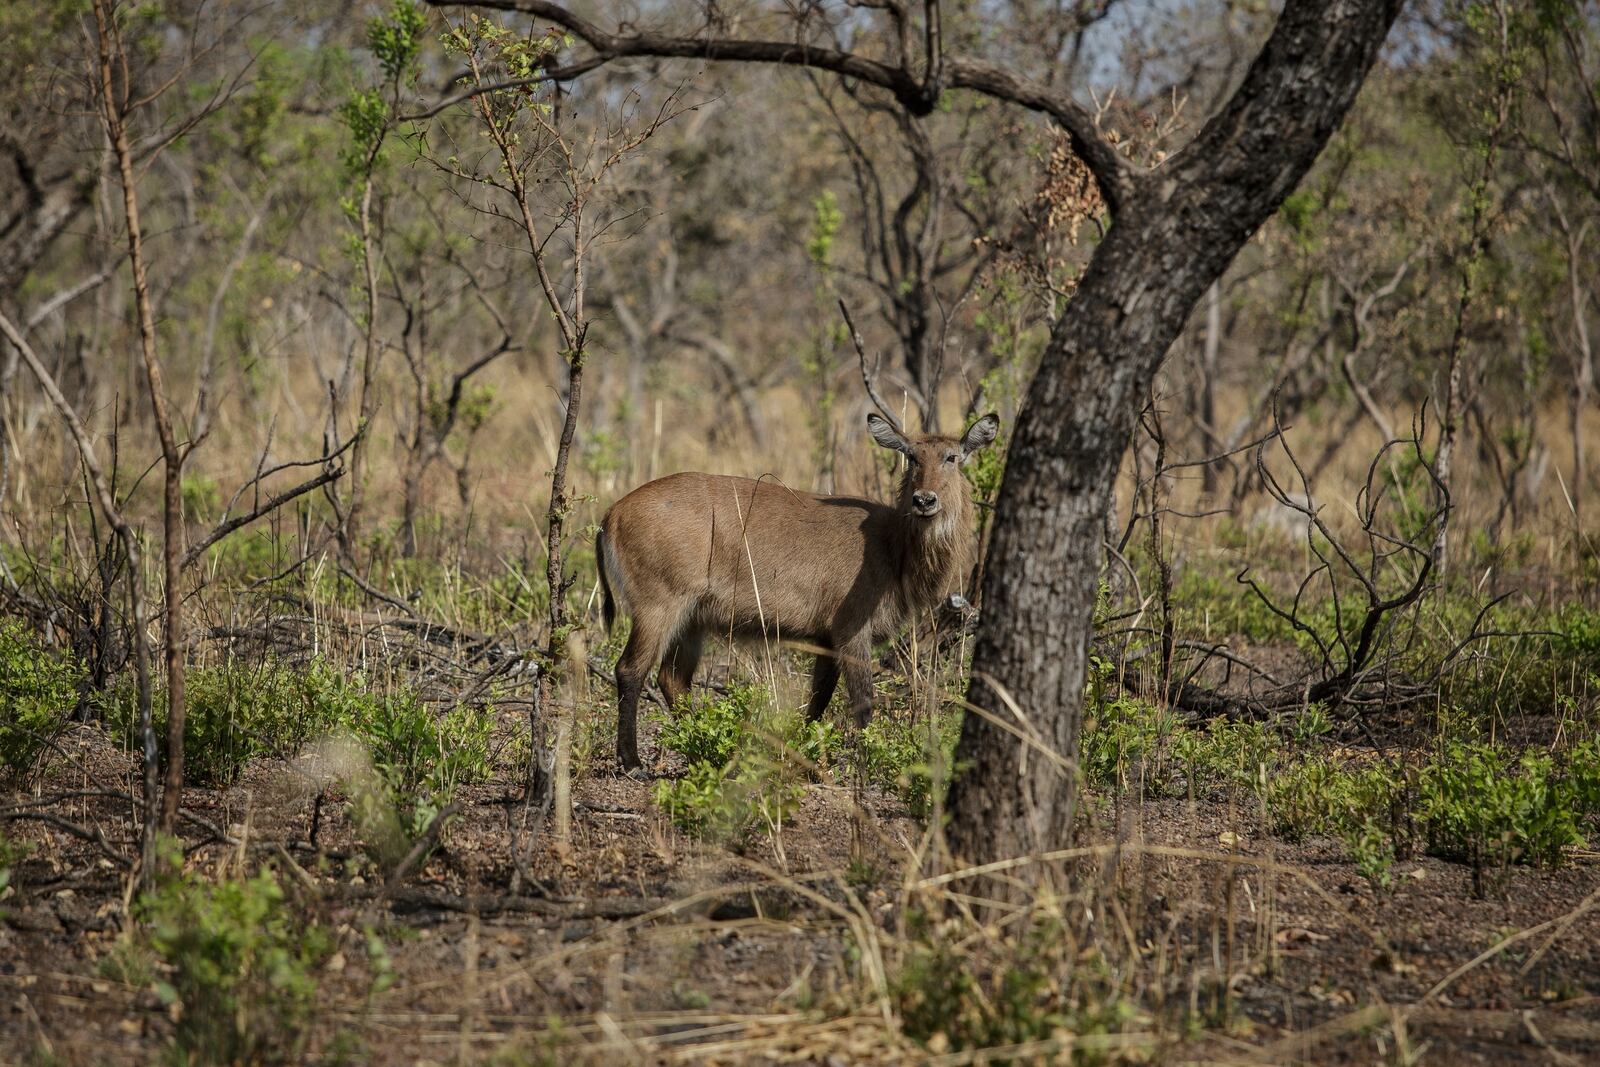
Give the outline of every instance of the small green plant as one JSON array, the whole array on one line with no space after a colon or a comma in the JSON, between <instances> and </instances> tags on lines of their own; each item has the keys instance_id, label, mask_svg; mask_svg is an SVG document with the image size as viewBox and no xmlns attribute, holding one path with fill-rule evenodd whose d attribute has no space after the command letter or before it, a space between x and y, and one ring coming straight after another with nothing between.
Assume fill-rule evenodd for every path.
<instances>
[{"instance_id":1,"label":"small green plant","mask_svg":"<svg viewBox=\"0 0 1600 1067\"><path fill-rule=\"evenodd\" d=\"M1341 836L1362 873L1385 885L1388 864L1418 845L1431 854L1485 868L1519 863L1537 866L1559 866L1569 848L1586 842L1585 820L1600 811L1600 748L1592 739L1574 747L1560 763L1548 753L1514 753L1500 745L1452 738L1431 758L1418 766L1398 768L1379 763L1347 768L1323 756L1312 757L1273 776L1266 791L1276 830L1294 839L1321 832Z\"/></svg>"},{"instance_id":2,"label":"small green plant","mask_svg":"<svg viewBox=\"0 0 1600 1067\"><path fill-rule=\"evenodd\" d=\"M713 699L693 698L686 708L682 705L660 717L659 743L682 755L690 765L701 763L722 767L728 763L744 739L748 728L764 701L765 691L756 686L744 684L731 687L727 694Z\"/></svg>"},{"instance_id":3,"label":"small green plant","mask_svg":"<svg viewBox=\"0 0 1600 1067\"><path fill-rule=\"evenodd\" d=\"M1137 1026L1137 1009L1119 994L1095 956L1079 954L1077 943L1057 917L1042 916L1010 938L961 938L952 919L936 925L913 914L908 942L891 989L905 1033L934 1051L995 1048L1046 1039L1062 1033L1081 1035L1125 1032Z\"/></svg>"},{"instance_id":4,"label":"small green plant","mask_svg":"<svg viewBox=\"0 0 1600 1067\"><path fill-rule=\"evenodd\" d=\"M190 521L209 522L217 513L221 504L221 491L215 479L200 473L191 473L183 477L181 484L181 497L183 512Z\"/></svg>"},{"instance_id":5,"label":"small green plant","mask_svg":"<svg viewBox=\"0 0 1600 1067\"><path fill-rule=\"evenodd\" d=\"M367 750L381 781L381 801L395 808L403 831L418 833L449 800L457 784L488 777L491 717L480 708L457 707L441 715L431 710L413 690L403 687L375 693L361 674L352 675L320 660L302 668L270 660L256 665L229 664L190 671L184 754L191 784L223 787L235 782L251 758L290 758L311 740L337 732L346 733ZM109 725L130 745L136 742L137 719L131 691L115 693L107 707ZM155 711L159 732L165 720L165 695L158 691Z\"/></svg>"},{"instance_id":6,"label":"small green plant","mask_svg":"<svg viewBox=\"0 0 1600 1067\"><path fill-rule=\"evenodd\" d=\"M960 729L960 712L941 712L932 720L919 720L909 715L887 710L878 716L861 732L859 740L861 762L868 781L897 795L915 818L924 819L931 815L933 795L946 784Z\"/></svg>"},{"instance_id":7,"label":"small green plant","mask_svg":"<svg viewBox=\"0 0 1600 1067\"><path fill-rule=\"evenodd\" d=\"M1545 867L1559 865L1567 848L1584 844L1586 836L1581 825L1590 786L1587 777L1572 778L1557 768L1551 756L1529 752L1514 760L1505 749L1490 744L1449 742L1437 760L1424 767L1419 778L1418 815L1430 853L1483 866L1500 866L1516 862Z\"/></svg>"},{"instance_id":8,"label":"small green plant","mask_svg":"<svg viewBox=\"0 0 1600 1067\"><path fill-rule=\"evenodd\" d=\"M1174 756L1185 769L1193 783L1220 781L1256 788L1261 784L1267 768L1275 763L1280 740L1270 728L1257 722L1235 722L1220 718L1209 721L1203 730L1190 729L1177 732L1172 745Z\"/></svg>"},{"instance_id":9,"label":"small green plant","mask_svg":"<svg viewBox=\"0 0 1600 1067\"><path fill-rule=\"evenodd\" d=\"M238 663L192 668L188 674L184 743L186 771L189 783L205 786L228 786L237 780L248 760L259 757L290 757L307 741L331 729L361 695L349 676L320 661L302 669L270 660L252 665ZM106 711L108 726L130 746L138 745L136 701L130 685L111 695ZM166 693L158 688L153 700L158 736L165 730Z\"/></svg>"},{"instance_id":10,"label":"small green plant","mask_svg":"<svg viewBox=\"0 0 1600 1067\"><path fill-rule=\"evenodd\" d=\"M1394 838L1380 824L1369 818L1352 832L1346 834L1345 839L1346 846L1358 871L1376 889L1388 889L1393 883L1392 867L1396 858Z\"/></svg>"},{"instance_id":11,"label":"small green plant","mask_svg":"<svg viewBox=\"0 0 1600 1067\"><path fill-rule=\"evenodd\" d=\"M0 901L4 901L10 888L15 868L33 852L33 846L26 842L14 840L0 832ZM0 920L5 917L5 907L0 903Z\"/></svg>"},{"instance_id":12,"label":"small green plant","mask_svg":"<svg viewBox=\"0 0 1600 1067\"><path fill-rule=\"evenodd\" d=\"M688 763L684 777L656 783L655 802L681 830L703 837L742 842L755 832L764 831L776 841L784 825L803 799L805 782L828 764L830 753L838 750L837 732L829 722L809 722L802 714L776 707L767 688L749 684L732 687L725 696L698 699L663 718L660 742L683 755Z\"/></svg>"},{"instance_id":13,"label":"small green plant","mask_svg":"<svg viewBox=\"0 0 1600 1067\"><path fill-rule=\"evenodd\" d=\"M1383 763L1371 763L1351 767L1318 753L1290 767L1278 769L1266 784L1266 798L1276 831L1295 841L1314 834L1333 834L1349 838L1364 831L1368 824L1387 816L1391 825L1396 821L1392 816L1406 808L1411 789L1408 778ZM1409 851L1409 841L1400 843Z\"/></svg>"},{"instance_id":14,"label":"small green plant","mask_svg":"<svg viewBox=\"0 0 1600 1067\"><path fill-rule=\"evenodd\" d=\"M1102 699L1091 703L1079 741L1079 762L1087 781L1093 784L1123 789L1129 785L1129 772L1144 763L1156 763L1163 752L1166 743L1179 728L1178 719L1173 713L1137 697L1122 695L1112 699ZM1154 784L1161 776L1153 774L1146 784ZM1147 767L1147 773L1157 768Z\"/></svg>"},{"instance_id":15,"label":"small green plant","mask_svg":"<svg viewBox=\"0 0 1600 1067\"><path fill-rule=\"evenodd\" d=\"M442 715L435 714L412 690L402 690L380 698L373 698L358 708L358 713L342 724L370 749L373 764L402 802L410 829L420 833L438 809L448 802L459 784L485 780L489 774L489 738L493 723L491 717L481 709L461 705Z\"/></svg>"},{"instance_id":16,"label":"small green plant","mask_svg":"<svg viewBox=\"0 0 1600 1067\"><path fill-rule=\"evenodd\" d=\"M1600 669L1600 611L1591 610L1580 605L1568 605L1556 616L1553 627L1558 635L1556 642L1557 651L1592 668Z\"/></svg>"},{"instance_id":17,"label":"small green plant","mask_svg":"<svg viewBox=\"0 0 1600 1067\"><path fill-rule=\"evenodd\" d=\"M333 944L320 926L294 914L273 874L264 870L253 878L209 883L174 874L141 900L140 914L148 926L148 945L161 966L155 991L176 1012L172 1059L179 1064L258 1064L299 1062L317 996L316 970L327 957Z\"/></svg>"},{"instance_id":18,"label":"small green plant","mask_svg":"<svg viewBox=\"0 0 1600 1067\"><path fill-rule=\"evenodd\" d=\"M720 828L723 811L723 768L711 763L690 763L682 778L674 780L660 780L654 786L654 801L680 830L701 836L713 836L714 830Z\"/></svg>"},{"instance_id":19,"label":"small green plant","mask_svg":"<svg viewBox=\"0 0 1600 1067\"><path fill-rule=\"evenodd\" d=\"M8 871L13 869L34 852L35 846L31 843L14 839L0 832L0 871Z\"/></svg>"},{"instance_id":20,"label":"small green plant","mask_svg":"<svg viewBox=\"0 0 1600 1067\"><path fill-rule=\"evenodd\" d=\"M354 703L338 724L371 759L370 774L360 770L347 779L352 816L369 851L382 867L396 863L450 803L459 785L486 779L490 773L489 749L493 718L483 709L461 705L441 715L431 711L415 692L403 689L385 695L367 694Z\"/></svg>"},{"instance_id":21,"label":"small green plant","mask_svg":"<svg viewBox=\"0 0 1600 1067\"><path fill-rule=\"evenodd\" d=\"M20 780L33 771L41 756L67 724L78 700L78 687L84 673L76 663L42 646L17 619L0 620L0 710L0 765L8 775Z\"/></svg>"},{"instance_id":22,"label":"small green plant","mask_svg":"<svg viewBox=\"0 0 1600 1067\"><path fill-rule=\"evenodd\" d=\"M741 844L758 830L777 836L804 798L804 782L792 760L760 743L742 750L723 768L710 763L691 763L682 779L658 781L655 791L655 801L679 829L696 836Z\"/></svg>"}]
</instances>

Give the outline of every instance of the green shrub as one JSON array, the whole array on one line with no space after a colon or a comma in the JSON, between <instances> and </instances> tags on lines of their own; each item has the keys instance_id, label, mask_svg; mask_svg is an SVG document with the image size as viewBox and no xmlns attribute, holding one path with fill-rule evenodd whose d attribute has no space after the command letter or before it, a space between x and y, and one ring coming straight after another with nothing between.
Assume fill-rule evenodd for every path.
<instances>
[{"instance_id":1,"label":"green shrub","mask_svg":"<svg viewBox=\"0 0 1600 1067\"><path fill-rule=\"evenodd\" d=\"M299 1062L317 996L315 970L330 953L332 942L319 926L293 913L272 873L264 871L251 879L208 883L172 876L141 900L141 916L148 925L148 943L163 967L156 989L163 1001L177 1009L172 1059L179 1064L255 1064Z\"/></svg>"},{"instance_id":2,"label":"green shrub","mask_svg":"<svg viewBox=\"0 0 1600 1067\"><path fill-rule=\"evenodd\" d=\"M248 761L259 756L290 757L306 742L332 728L347 698L349 685L343 674L319 663L302 670L270 660L255 665L233 664L192 668L187 672L184 744L186 778L192 785L227 786L235 782ZM131 749L139 747L137 703L130 683L112 694L106 708L108 725ZM168 699L163 686L153 694L153 713L158 737L164 735Z\"/></svg>"},{"instance_id":3,"label":"green shrub","mask_svg":"<svg viewBox=\"0 0 1600 1067\"><path fill-rule=\"evenodd\" d=\"M826 721L811 723L800 713L776 707L764 686L735 685L726 696L697 699L662 718L661 743L685 756L688 766L682 778L657 782L654 801L682 831L699 836L740 842L760 830L776 837L804 797L804 786L819 769L825 768L838 745L836 729Z\"/></svg>"},{"instance_id":4,"label":"green shrub","mask_svg":"<svg viewBox=\"0 0 1600 1067\"><path fill-rule=\"evenodd\" d=\"M1314 756L1272 776L1267 787L1267 802L1276 831L1295 841L1319 833L1347 835L1360 831L1372 818L1392 813L1405 787L1383 764L1347 769L1325 756Z\"/></svg>"},{"instance_id":5,"label":"green shrub","mask_svg":"<svg viewBox=\"0 0 1600 1067\"><path fill-rule=\"evenodd\" d=\"M1585 843L1585 818L1600 811L1600 746L1591 740L1573 748L1562 765L1548 754L1527 752L1518 756L1499 745L1453 739L1423 765L1399 772L1380 764L1348 770L1323 757L1311 758L1271 778L1267 800L1278 831L1294 839L1321 832L1342 837L1364 873L1374 877L1394 856L1406 854L1418 843L1430 854L1483 867L1522 863L1537 866L1559 866L1568 848ZM1380 847L1379 834L1389 837L1387 848Z\"/></svg>"},{"instance_id":6,"label":"green shrub","mask_svg":"<svg viewBox=\"0 0 1600 1067\"><path fill-rule=\"evenodd\" d=\"M1118 788L1127 788L1129 770L1147 762L1154 763L1164 750L1165 744L1181 726L1176 714L1136 697L1123 695L1091 704L1079 740L1079 763L1087 781L1093 784ZM1151 785L1159 785L1159 774L1156 781L1146 780Z\"/></svg>"},{"instance_id":7,"label":"green shrub","mask_svg":"<svg viewBox=\"0 0 1600 1067\"><path fill-rule=\"evenodd\" d=\"M1580 824L1587 785L1560 772L1549 755L1529 752L1514 761L1504 749L1489 744L1450 742L1437 760L1424 767L1419 778L1418 816L1430 853L1479 865L1498 866L1518 862L1539 866L1558 866L1567 847L1582 845L1586 837Z\"/></svg>"},{"instance_id":8,"label":"green shrub","mask_svg":"<svg viewBox=\"0 0 1600 1067\"><path fill-rule=\"evenodd\" d=\"M365 694L350 705L339 724L367 748L384 790L380 800L392 806L405 836L414 837L425 830L437 812L449 803L458 784L485 780L490 775L489 742L493 718L482 709L460 705L442 716L434 712L411 690L402 690L386 695Z\"/></svg>"},{"instance_id":9,"label":"green shrub","mask_svg":"<svg viewBox=\"0 0 1600 1067\"><path fill-rule=\"evenodd\" d=\"M34 769L41 755L65 727L78 701L78 686L84 673L74 661L60 656L40 644L18 620L0 620L0 710L0 765L12 778L23 779Z\"/></svg>"},{"instance_id":10,"label":"green shrub","mask_svg":"<svg viewBox=\"0 0 1600 1067\"><path fill-rule=\"evenodd\" d=\"M961 723L960 712L942 712L933 719L921 719L887 710L872 721L860 734L860 759L868 781L897 795L915 818L924 819L931 813L933 797L947 782Z\"/></svg>"},{"instance_id":11,"label":"green shrub","mask_svg":"<svg viewBox=\"0 0 1600 1067\"><path fill-rule=\"evenodd\" d=\"M1265 769L1276 761L1281 740L1273 730L1263 724L1254 722L1236 722L1218 718L1208 722L1203 730L1189 729L1176 731L1172 745L1173 756L1185 770L1193 784L1214 781L1230 782L1252 788L1258 788L1265 778Z\"/></svg>"},{"instance_id":12,"label":"green shrub","mask_svg":"<svg viewBox=\"0 0 1600 1067\"><path fill-rule=\"evenodd\" d=\"M682 779L658 781L655 791L655 801L679 829L696 836L739 844L759 830L777 835L804 798L803 782L764 754L745 751L721 769L709 763L691 764Z\"/></svg>"},{"instance_id":13,"label":"green shrub","mask_svg":"<svg viewBox=\"0 0 1600 1067\"><path fill-rule=\"evenodd\" d=\"M658 740L660 744L681 754L690 765L703 763L721 767L727 764L743 740L749 726L766 703L765 690L753 685L745 684L732 686L726 695L712 698L695 695L689 701L658 717L661 724Z\"/></svg>"},{"instance_id":14,"label":"green shrub","mask_svg":"<svg viewBox=\"0 0 1600 1067\"><path fill-rule=\"evenodd\" d=\"M480 779L488 774L488 735L493 722L482 710L458 708L441 717L432 712L411 689L400 688L387 693L372 692L361 674L350 674L320 660L302 668L270 660L254 665L229 664L191 669L187 677L184 743L186 775L191 785L226 786L235 782L251 758L291 758L310 741L337 731L347 732L370 751L372 761L397 794L414 798L407 808L426 808L460 781ZM130 688L115 693L107 708L108 724L131 746L138 744L136 705ZM157 690L154 710L158 733L165 729L166 692Z\"/></svg>"},{"instance_id":15,"label":"green shrub","mask_svg":"<svg viewBox=\"0 0 1600 1067\"><path fill-rule=\"evenodd\" d=\"M1358 871L1377 889L1387 889L1393 882L1392 869L1396 856L1395 838L1378 822L1369 818L1358 827L1344 835L1345 844Z\"/></svg>"},{"instance_id":16,"label":"green shrub","mask_svg":"<svg viewBox=\"0 0 1600 1067\"><path fill-rule=\"evenodd\" d=\"M221 492L216 480L204 474L192 473L182 477L180 492L183 514L189 522L209 522L221 508Z\"/></svg>"},{"instance_id":17,"label":"green shrub","mask_svg":"<svg viewBox=\"0 0 1600 1067\"><path fill-rule=\"evenodd\" d=\"M1558 635L1555 642L1557 653L1578 661L1591 669L1600 669L1600 611L1595 611L1576 604L1568 604L1556 615L1552 628Z\"/></svg>"},{"instance_id":18,"label":"green shrub","mask_svg":"<svg viewBox=\"0 0 1600 1067\"><path fill-rule=\"evenodd\" d=\"M1092 666L1084 726L1079 738L1079 763L1088 784L1116 789L1128 788L1135 770L1146 794L1158 797L1178 783L1179 776L1192 789L1218 782L1260 789L1266 772L1276 765L1285 742L1276 730L1262 723L1212 719L1202 727L1188 727L1178 713L1127 693L1108 697L1110 665L1097 657ZM1319 731L1327 729L1326 714L1316 705L1305 730Z\"/></svg>"},{"instance_id":19,"label":"green shrub","mask_svg":"<svg viewBox=\"0 0 1600 1067\"><path fill-rule=\"evenodd\" d=\"M13 840L0 831L0 901L4 900L12 880L14 869L33 852L33 846L29 843ZM5 917L5 907L0 904L0 920Z\"/></svg>"}]
</instances>

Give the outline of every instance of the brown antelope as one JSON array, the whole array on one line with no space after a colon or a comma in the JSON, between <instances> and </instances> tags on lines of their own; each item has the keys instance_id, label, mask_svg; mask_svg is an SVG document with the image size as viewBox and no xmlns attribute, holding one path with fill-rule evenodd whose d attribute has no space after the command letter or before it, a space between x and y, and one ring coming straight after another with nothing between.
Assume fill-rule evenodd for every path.
<instances>
[{"instance_id":1,"label":"brown antelope","mask_svg":"<svg viewBox=\"0 0 1600 1067\"><path fill-rule=\"evenodd\" d=\"M993 412L976 421L962 437L907 435L891 416L867 415L867 428L876 442L907 459L895 503L798 492L771 481L684 472L649 482L620 499L606 514L596 541L605 623L610 629L619 600L633 618L633 630L615 671L619 697L617 755L623 770L639 769L636 714L640 692L650 670L659 666L658 681L669 707L688 691L707 635L804 641L822 648L813 667L808 715L814 720L824 714L843 668L850 706L858 726L864 726L872 712L871 655L873 642L891 636L905 621L959 589L976 549L974 506L961 466L972 454L995 439L1000 421Z\"/></svg>"}]
</instances>

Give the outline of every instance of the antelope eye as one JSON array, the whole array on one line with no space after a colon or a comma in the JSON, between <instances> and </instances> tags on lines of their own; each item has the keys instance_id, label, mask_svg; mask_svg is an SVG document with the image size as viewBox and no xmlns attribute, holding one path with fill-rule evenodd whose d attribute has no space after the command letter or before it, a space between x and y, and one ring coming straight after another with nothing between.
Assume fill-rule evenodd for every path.
<instances>
[{"instance_id":1,"label":"antelope eye","mask_svg":"<svg viewBox=\"0 0 1600 1067\"><path fill-rule=\"evenodd\" d=\"M953 453L948 453L944 458L944 463L953 463L957 462L958 458L957 454Z\"/></svg>"}]
</instances>

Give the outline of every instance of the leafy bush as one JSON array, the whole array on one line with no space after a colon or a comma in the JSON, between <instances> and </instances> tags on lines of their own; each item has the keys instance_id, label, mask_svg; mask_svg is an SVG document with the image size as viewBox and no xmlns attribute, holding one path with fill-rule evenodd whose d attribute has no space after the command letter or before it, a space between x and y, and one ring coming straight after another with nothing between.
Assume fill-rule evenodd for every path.
<instances>
[{"instance_id":1,"label":"leafy bush","mask_svg":"<svg viewBox=\"0 0 1600 1067\"><path fill-rule=\"evenodd\" d=\"M874 719L860 734L860 756L867 780L898 795L912 814L919 819L929 817L936 789L942 789L947 781L960 729L960 713L941 713L933 722L887 711Z\"/></svg>"},{"instance_id":2,"label":"leafy bush","mask_svg":"<svg viewBox=\"0 0 1600 1067\"><path fill-rule=\"evenodd\" d=\"M486 712L463 707L438 717L408 688L380 694L366 688L366 680L319 661L302 668L270 660L254 665L229 664L192 669L188 675L184 741L186 773L191 784L222 787L235 782L249 760L260 757L291 758L310 740L338 731L347 732L370 751L372 761L390 787L403 799L408 815L425 811L424 825L459 781L480 779L488 774L488 737L492 723ZM136 703L126 688L111 698L107 721L131 746L137 743ZM154 711L159 733L166 719L166 693L157 691Z\"/></svg>"},{"instance_id":3,"label":"leafy bush","mask_svg":"<svg viewBox=\"0 0 1600 1067\"><path fill-rule=\"evenodd\" d=\"M759 754L742 754L721 769L710 763L691 764L682 779L658 781L655 791L655 801L679 829L696 836L739 843L760 829L777 834L805 796L802 782Z\"/></svg>"},{"instance_id":4,"label":"leafy bush","mask_svg":"<svg viewBox=\"0 0 1600 1067\"><path fill-rule=\"evenodd\" d=\"M660 717L659 744L681 754L689 764L709 764L719 768L727 764L743 740L748 727L763 704L764 691L755 686L746 684L731 687L727 695L712 699L692 698L687 707L681 705Z\"/></svg>"},{"instance_id":5,"label":"leafy bush","mask_svg":"<svg viewBox=\"0 0 1600 1067\"><path fill-rule=\"evenodd\" d=\"M1394 811L1406 787L1386 766L1377 764L1348 769L1319 754L1273 776L1267 787L1267 800L1277 831L1295 841L1317 833L1348 835L1360 832L1371 819Z\"/></svg>"},{"instance_id":6,"label":"leafy bush","mask_svg":"<svg viewBox=\"0 0 1600 1067\"><path fill-rule=\"evenodd\" d=\"M172 1058L179 1064L253 1064L298 1062L318 993L314 971L331 952L332 942L319 926L292 913L273 874L264 871L251 879L205 883L174 875L142 900L142 917L148 924L148 944L164 967L156 988L163 1001L177 1009Z\"/></svg>"},{"instance_id":7,"label":"leafy bush","mask_svg":"<svg viewBox=\"0 0 1600 1067\"><path fill-rule=\"evenodd\" d=\"M680 829L698 836L741 841L760 829L775 838L804 797L804 786L816 769L827 766L829 753L838 749L836 729L826 721L813 723L797 712L775 707L763 686L736 686L724 697L697 700L662 719L661 743L685 756L689 764L683 778L657 782L654 801Z\"/></svg>"},{"instance_id":8,"label":"leafy bush","mask_svg":"<svg viewBox=\"0 0 1600 1067\"><path fill-rule=\"evenodd\" d=\"M29 843L13 840L0 832L0 902L5 899L15 868L33 852L33 846ZM5 917L5 908L0 905L0 920Z\"/></svg>"},{"instance_id":9,"label":"leafy bush","mask_svg":"<svg viewBox=\"0 0 1600 1067\"><path fill-rule=\"evenodd\" d=\"M0 620L0 709L0 764L10 775L20 779L30 774L43 752L66 725L76 705L83 671L77 664L46 649L16 620Z\"/></svg>"},{"instance_id":10,"label":"leafy bush","mask_svg":"<svg viewBox=\"0 0 1600 1067\"><path fill-rule=\"evenodd\" d=\"M1377 764L1348 771L1324 757L1312 758L1272 778L1267 797L1278 830L1296 839L1315 832L1340 835L1368 877L1378 874L1394 856L1407 854L1418 844L1430 854L1483 867L1522 863L1537 866L1559 866L1568 848L1586 842L1584 819L1600 811L1600 748L1593 740L1575 747L1561 764L1548 754L1527 752L1518 756L1499 745L1450 739L1437 755L1420 766L1397 771Z\"/></svg>"},{"instance_id":11,"label":"leafy bush","mask_svg":"<svg viewBox=\"0 0 1600 1067\"><path fill-rule=\"evenodd\" d=\"M424 831L440 809L449 803L458 784L486 779L490 773L489 748L492 719L484 710L460 705L442 716L431 711L413 691L403 690L388 695L362 694L339 724L367 747L383 785L385 801L393 807L404 833L411 838Z\"/></svg>"},{"instance_id":12,"label":"leafy bush","mask_svg":"<svg viewBox=\"0 0 1600 1067\"><path fill-rule=\"evenodd\" d=\"M1220 718L1209 721L1203 730L1181 730L1175 735L1172 746L1173 756L1184 768L1193 784L1209 781L1227 781L1253 788L1260 787L1264 777L1264 769L1275 763L1281 741L1277 734L1265 725L1254 722L1235 722Z\"/></svg>"},{"instance_id":13,"label":"leafy bush","mask_svg":"<svg viewBox=\"0 0 1600 1067\"><path fill-rule=\"evenodd\" d=\"M1585 810L1587 783L1562 774L1548 754L1525 753L1514 762L1506 750L1489 744L1450 742L1438 760L1424 767L1419 778L1418 815L1430 853L1479 865L1501 865L1518 862L1539 866L1558 866L1567 847L1582 845L1586 838L1579 821Z\"/></svg>"},{"instance_id":14,"label":"leafy bush","mask_svg":"<svg viewBox=\"0 0 1600 1067\"><path fill-rule=\"evenodd\" d=\"M458 784L488 778L491 717L483 708L457 707L442 715L429 708L412 689L372 692L361 674L347 674L319 661L303 669L269 660L254 666L226 665L190 671L184 740L187 777L192 784L224 787L236 781L251 758L293 756L315 738L342 735L349 737L366 755L349 763L343 773L353 818L380 862L398 859L450 801ZM111 700L107 720L131 745L136 743L137 721L132 693L123 690ZM159 730L165 726L165 694L159 692L155 710Z\"/></svg>"},{"instance_id":15,"label":"leafy bush","mask_svg":"<svg viewBox=\"0 0 1600 1067\"><path fill-rule=\"evenodd\" d=\"M337 723L354 697L354 686L345 674L318 662L302 670L270 660L256 665L232 664L193 668L187 673L184 745L186 776L191 784L222 787L235 782L249 760L262 756L291 757L305 742L328 731ZM130 685L112 695L107 708L107 724L131 747L139 746L137 704ZM152 697L158 737L164 733L167 707L166 691L160 687Z\"/></svg>"},{"instance_id":16,"label":"leafy bush","mask_svg":"<svg viewBox=\"0 0 1600 1067\"><path fill-rule=\"evenodd\" d=\"M1569 604L1556 615L1553 628L1558 635L1556 642L1556 651L1593 669L1600 669L1600 613L1575 604Z\"/></svg>"},{"instance_id":17,"label":"leafy bush","mask_svg":"<svg viewBox=\"0 0 1600 1067\"><path fill-rule=\"evenodd\" d=\"M1388 888L1393 882L1392 868L1396 857L1395 841L1379 822L1369 818L1358 827L1344 835L1346 846L1357 869L1376 889Z\"/></svg>"},{"instance_id":18,"label":"leafy bush","mask_svg":"<svg viewBox=\"0 0 1600 1067\"><path fill-rule=\"evenodd\" d=\"M1188 728L1177 713L1134 695L1107 696L1110 665L1096 658L1091 668L1085 723L1079 741L1079 763L1087 783L1122 790L1130 785L1130 772L1135 770L1146 794L1160 795L1180 780L1193 789L1205 783L1220 782L1261 789L1265 770L1275 767L1284 743L1277 731L1264 724L1213 719L1200 728ZM1290 728L1313 733L1327 729L1327 717L1316 705L1307 726Z\"/></svg>"},{"instance_id":19,"label":"leafy bush","mask_svg":"<svg viewBox=\"0 0 1600 1067\"><path fill-rule=\"evenodd\" d=\"M1128 771L1144 762L1156 760L1180 724L1175 714L1137 697L1124 695L1091 703L1079 740L1079 762L1087 782L1124 789L1128 784Z\"/></svg>"}]
</instances>

